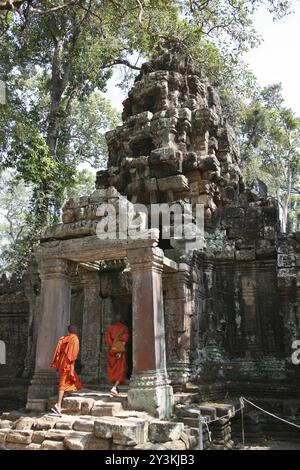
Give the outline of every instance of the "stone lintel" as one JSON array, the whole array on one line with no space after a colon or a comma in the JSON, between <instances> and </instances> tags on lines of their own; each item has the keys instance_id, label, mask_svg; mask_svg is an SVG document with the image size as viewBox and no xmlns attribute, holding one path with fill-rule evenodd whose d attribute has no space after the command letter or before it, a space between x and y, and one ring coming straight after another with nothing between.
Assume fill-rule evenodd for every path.
<instances>
[{"instance_id":1,"label":"stone lintel","mask_svg":"<svg viewBox=\"0 0 300 470\"><path fill-rule=\"evenodd\" d=\"M46 258L55 258L75 261L76 262L82 262L117 259L124 259L127 255L127 250L135 250L139 248L143 248L154 247L158 244L158 240L153 230L149 233L149 239L133 240L132 239L124 240L112 239L102 240L95 236L89 236L82 238L66 240L46 242L39 245L36 249L37 258L42 260Z\"/></svg>"}]
</instances>

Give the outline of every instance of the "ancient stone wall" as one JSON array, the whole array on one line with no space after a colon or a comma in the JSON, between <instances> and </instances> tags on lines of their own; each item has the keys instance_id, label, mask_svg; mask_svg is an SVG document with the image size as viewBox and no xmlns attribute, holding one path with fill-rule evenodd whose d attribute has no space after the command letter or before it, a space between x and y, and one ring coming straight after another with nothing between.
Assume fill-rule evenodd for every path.
<instances>
[{"instance_id":1,"label":"ancient stone wall","mask_svg":"<svg viewBox=\"0 0 300 470\"><path fill-rule=\"evenodd\" d=\"M5 364L0 364L0 378L19 378L23 376L25 361L27 350L28 326L29 314L29 305L25 293L24 282L15 275L8 279L4 274L0 281L0 340L4 342L6 351L6 359Z\"/></svg>"}]
</instances>

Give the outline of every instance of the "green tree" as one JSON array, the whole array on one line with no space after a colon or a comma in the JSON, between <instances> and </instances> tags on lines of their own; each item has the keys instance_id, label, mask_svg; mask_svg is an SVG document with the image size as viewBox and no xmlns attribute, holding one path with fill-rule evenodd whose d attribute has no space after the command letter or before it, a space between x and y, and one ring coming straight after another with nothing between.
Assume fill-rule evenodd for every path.
<instances>
[{"instance_id":1,"label":"green tree","mask_svg":"<svg viewBox=\"0 0 300 470\"><path fill-rule=\"evenodd\" d=\"M0 174L0 265L0 272L8 271L11 272L18 270L20 266L24 264L24 255L27 249L25 240L28 236L30 231L27 220L29 213L29 205L32 189L25 184L23 180L18 179L15 172L11 170L7 170Z\"/></svg>"},{"instance_id":2,"label":"green tree","mask_svg":"<svg viewBox=\"0 0 300 470\"><path fill-rule=\"evenodd\" d=\"M276 84L264 88L258 96L246 107L242 116L241 133L241 149L242 161L249 181L254 172L267 184L272 194L278 198L282 209L282 230L287 231L289 213L295 220L295 213L297 209L297 194L300 194L300 120L291 109L284 107L281 84Z\"/></svg>"},{"instance_id":3,"label":"green tree","mask_svg":"<svg viewBox=\"0 0 300 470\"><path fill-rule=\"evenodd\" d=\"M67 189L67 198L76 198L80 196L85 196L91 194L95 189L95 173L88 168L81 168L83 169L78 169L75 177L73 185Z\"/></svg>"}]
</instances>

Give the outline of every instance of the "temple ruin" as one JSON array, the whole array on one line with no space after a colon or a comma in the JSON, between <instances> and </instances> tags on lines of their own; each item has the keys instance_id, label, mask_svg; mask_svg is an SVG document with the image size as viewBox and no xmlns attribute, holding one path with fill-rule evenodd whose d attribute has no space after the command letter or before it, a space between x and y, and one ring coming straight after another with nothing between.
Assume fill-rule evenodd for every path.
<instances>
[{"instance_id":1,"label":"temple ruin","mask_svg":"<svg viewBox=\"0 0 300 470\"><path fill-rule=\"evenodd\" d=\"M56 392L57 376L48 366L56 343L71 321L79 326L81 350L77 365L80 376L89 389L100 389L106 385L106 349L102 335L119 311L131 332L127 354L128 374L128 407L165 421L171 418L178 403L176 393L196 392L200 402L244 395L261 400L273 399L283 407L300 396L300 367L291 363L292 341L300 338L299 284L300 280L300 234L280 234L278 202L268 195L267 187L257 180L250 188L246 187L239 166L239 151L234 132L223 116L218 94L192 61L175 54L167 53L143 65L124 104L121 125L106 134L109 151L108 168L97 172L95 191L90 195L67 201L63 209L62 222L46 229L34 251L32 263L23 279L2 279L0 286L0 339L6 344L7 356L6 365L0 365L0 383L3 387L24 385L28 390L26 404L28 410L46 411L48 401ZM97 211L100 204L131 207L135 204L171 204L175 203L204 205L204 245L202 250L187 250L188 240L163 239L161 226L150 230L147 239L102 239L97 236L97 225L103 216Z\"/></svg>"}]
</instances>

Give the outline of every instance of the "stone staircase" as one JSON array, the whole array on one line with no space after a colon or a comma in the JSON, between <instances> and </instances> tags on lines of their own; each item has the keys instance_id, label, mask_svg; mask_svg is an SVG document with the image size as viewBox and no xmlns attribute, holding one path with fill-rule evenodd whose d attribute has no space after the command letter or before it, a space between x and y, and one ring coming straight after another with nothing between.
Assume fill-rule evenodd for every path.
<instances>
[{"instance_id":1,"label":"stone staircase","mask_svg":"<svg viewBox=\"0 0 300 470\"><path fill-rule=\"evenodd\" d=\"M211 403L198 403L198 393L175 393L175 414L169 422L156 419L145 412L128 410L127 393L122 393L117 397L112 397L105 391L84 389L78 392L74 392L63 400L63 408L61 417L54 415L50 410L55 402L55 398L48 401L47 412L35 412L28 410L13 411L3 413L0 419L0 445L13 450L124 450L141 449L159 450L170 449L179 450L196 449L198 445L198 432L199 416L205 416L208 423L214 419L229 412L234 416L234 408L230 405L224 405ZM213 444L209 442L207 426L203 427L204 448L231 448L232 444L230 432L230 419L210 424L215 438Z\"/></svg>"}]
</instances>

